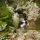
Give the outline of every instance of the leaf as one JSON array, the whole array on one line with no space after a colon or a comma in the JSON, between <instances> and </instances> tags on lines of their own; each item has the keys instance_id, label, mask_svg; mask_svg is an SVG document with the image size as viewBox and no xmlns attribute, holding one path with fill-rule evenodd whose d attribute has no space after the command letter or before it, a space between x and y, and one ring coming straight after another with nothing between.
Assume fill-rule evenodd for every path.
<instances>
[{"instance_id":1,"label":"leaf","mask_svg":"<svg viewBox=\"0 0 40 40\"><path fill-rule=\"evenodd\" d=\"M0 31L4 30L6 28L7 24L6 22L0 21Z\"/></svg>"}]
</instances>

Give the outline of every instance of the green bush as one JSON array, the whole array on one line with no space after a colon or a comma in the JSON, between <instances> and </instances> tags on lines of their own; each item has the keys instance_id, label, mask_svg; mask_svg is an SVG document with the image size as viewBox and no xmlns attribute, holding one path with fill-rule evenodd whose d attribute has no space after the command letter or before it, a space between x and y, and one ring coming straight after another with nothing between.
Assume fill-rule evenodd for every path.
<instances>
[{"instance_id":1,"label":"green bush","mask_svg":"<svg viewBox=\"0 0 40 40\"><path fill-rule=\"evenodd\" d=\"M3 22L5 22L8 24L6 25L10 25L12 20L12 15L8 8L7 8L5 4L5 0L0 0L0 21L3 21L1 22L0 22L1 26ZM4 23L4 24L5 24L5 23Z\"/></svg>"}]
</instances>

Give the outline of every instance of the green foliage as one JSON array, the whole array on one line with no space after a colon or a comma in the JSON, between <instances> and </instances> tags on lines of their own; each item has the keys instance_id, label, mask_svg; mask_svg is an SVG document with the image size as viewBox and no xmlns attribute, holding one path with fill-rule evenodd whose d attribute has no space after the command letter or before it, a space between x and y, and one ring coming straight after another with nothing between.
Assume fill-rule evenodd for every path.
<instances>
[{"instance_id":1,"label":"green foliage","mask_svg":"<svg viewBox=\"0 0 40 40\"><path fill-rule=\"evenodd\" d=\"M40 30L40 18L38 18L35 23L36 25L36 29L39 30Z\"/></svg>"},{"instance_id":2,"label":"green foliage","mask_svg":"<svg viewBox=\"0 0 40 40\"><path fill-rule=\"evenodd\" d=\"M3 6L1 7L0 8L0 21L3 21L9 23L11 21L12 17L11 13L9 11L6 7L7 6Z\"/></svg>"},{"instance_id":3,"label":"green foliage","mask_svg":"<svg viewBox=\"0 0 40 40\"><path fill-rule=\"evenodd\" d=\"M12 20L12 15L8 9L5 4L5 0L0 0L0 24L1 28L0 26L1 29L3 24L4 25L3 28L4 28L6 24L9 25L11 24ZM6 22L6 23L5 24L5 22Z\"/></svg>"},{"instance_id":4,"label":"green foliage","mask_svg":"<svg viewBox=\"0 0 40 40\"><path fill-rule=\"evenodd\" d=\"M7 24L8 23L4 22L0 21L0 31L4 30L6 28Z\"/></svg>"},{"instance_id":5,"label":"green foliage","mask_svg":"<svg viewBox=\"0 0 40 40\"><path fill-rule=\"evenodd\" d=\"M21 6L26 5L29 0L19 0L19 2Z\"/></svg>"},{"instance_id":6,"label":"green foliage","mask_svg":"<svg viewBox=\"0 0 40 40\"><path fill-rule=\"evenodd\" d=\"M0 0L0 32L2 32L2 36L4 37L1 38L5 39L7 36L9 32L11 32L9 29L11 28L8 26L13 26L12 23L12 15L8 8L7 8L5 4L5 0Z\"/></svg>"},{"instance_id":7,"label":"green foliage","mask_svg":"<svg viewBox=\"0 0 40 40\"><path fill-rule=\"evenodd\" d=\"M3 5L5 5L5 0L0 0L0 7Z\"/></svg>"},{"instance_id":8,"label":"green foliage","mask_svg":"<svg viewBox=\"0 0 40 40\"><path fill-rule=\"evenodd\" d=\"M40 7L40 0L36 0L37 6Z\"/></svg>"}]
</instances>

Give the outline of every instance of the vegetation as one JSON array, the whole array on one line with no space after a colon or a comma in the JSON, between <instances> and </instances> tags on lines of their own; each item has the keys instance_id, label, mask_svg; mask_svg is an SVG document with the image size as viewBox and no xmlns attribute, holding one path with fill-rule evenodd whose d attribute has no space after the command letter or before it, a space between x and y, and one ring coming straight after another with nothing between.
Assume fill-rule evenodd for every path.
<instances>
[{"instance_id":1,"label":"vegetation","mask_svg":"<svg viewBox=\"0 0 40 40\"><path fill-rule=\"evenodd\" d=\"M12 19L12 13L10 12L5 3L6 0L0 0L0 35L4 37L2 37L2 40L6 40L7 37L10 36L8 34L12 32L13 33L13 32L16 32L16 30L18 28L17 26L19 25L17 24L19 20L18 20L18 18L17 18L18 16L15 15L14 18ZM35 27L35 30L40 30L40 15L38 16L38 19L35 21L36 27ZM21 6L26 5L26 1L30 1L30 0L21 0L17 3L20 4ZM35 3L37 4L38 7L40 8L40 0L37 0L37 1L35 0ZM31 26L34 26L34 21L33 24L31 23L32 21L30 22ZM30 30L30 28L29 27L27 27ZM13 21L13 19L15 20ZM17 19L17 21L15 19ZM11 3L8 3L11 4ZM39 14L40 14L40 11ZM29 5L29 6L31 6ZM12 1L13 2L13 1ZM30 26L30 25L29 25ZM19 27L20 28L20 27ZM27 29L26 29L27 30ZM27 32L27 31L26 31Z\"/></svg>"}]
</instances>

